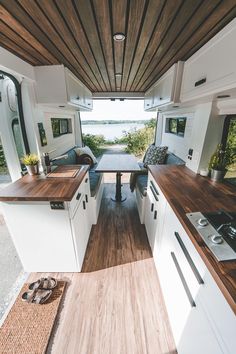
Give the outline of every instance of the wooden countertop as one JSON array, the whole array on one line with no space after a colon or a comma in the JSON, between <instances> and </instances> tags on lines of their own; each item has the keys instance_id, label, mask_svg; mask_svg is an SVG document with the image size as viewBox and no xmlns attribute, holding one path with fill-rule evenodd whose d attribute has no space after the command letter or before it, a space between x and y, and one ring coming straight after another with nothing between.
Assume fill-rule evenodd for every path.
<instances>
[{"instance_id":1,"label":"wooden countertop","mask_svg":"<svg viewBox=\"0 0 236 354\"><path fill-rule=\"evenodd\" d=\"M202 177L194 173L185 166L176 166L161 165L157 166L150 166L149 170L159 186L178 218L213 277L236 315L236 261L218 262L214 257L199 235L186 216L186 213L199 211L206 212L215 211L219 209L224 209L227 211L236 211L236 188L219 182L213 182L207 177Z\"/></svg>"},{"instance_id":2,"label":"wooden countertop","mask_svg":"<svg viewBox=\"0 0 236 354\"><path fill-rule=\"evenodd\" d=\"M85 175L88 170L89 166L81 166L80 170L76 176L72 178L68 177L47 177L43 174L34 176L27 175L18 180L7 187L0 191L0 201L6 202L21 201L71 201L76 191L80 185ZM79 165L70 165L73 167L79 167Z\"/></svg>"}]
</instances>

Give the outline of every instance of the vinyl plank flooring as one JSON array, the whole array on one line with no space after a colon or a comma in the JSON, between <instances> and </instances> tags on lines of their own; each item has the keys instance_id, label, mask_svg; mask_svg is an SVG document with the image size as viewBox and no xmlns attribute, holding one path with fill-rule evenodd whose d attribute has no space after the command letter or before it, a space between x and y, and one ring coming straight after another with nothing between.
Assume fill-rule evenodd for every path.
<instances>
[{"instance_id":1,"label":"vinyl plank flooring","mask_svg":"<svg viewBox=\"0 0 236 354\"><path fill-rule=\"evenodd\" d=\"M58 278L68 280L68 285L56 324L49 345L47 353L66 354L174 354L176 351L160 287L158 277L144 227L139 221L134 197L129 191L128 186L123 187L128 198L126 202L119 204L113 202L109 199L115 188L115 184L108 184L105 189L98 222L92 229L83 267L82 273L51 273ZM30 275L30 281L46 274L35 273Z\"/></svg>"}]
</instances>

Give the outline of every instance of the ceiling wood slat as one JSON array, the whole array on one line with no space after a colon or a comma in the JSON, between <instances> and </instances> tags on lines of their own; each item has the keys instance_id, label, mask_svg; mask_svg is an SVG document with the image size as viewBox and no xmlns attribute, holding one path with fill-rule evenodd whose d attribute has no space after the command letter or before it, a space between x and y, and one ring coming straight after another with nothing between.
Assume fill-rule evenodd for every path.
<instances>
[{"instance_id":1,"label":"ceiling wood slat","mask_svg":"<svg viewBox=\"0 0 236 354\"><path fill-rule=\"evenodd\" d=\"M178 10L182 3L182 0L169 1L167 0L161 14L154 33L151 39L148 47L143 58L134 80L131 86L131 90L135 90L135 88L144 74L148 67L157 49L161 42L164 37L167 30L174 18Z\"/></svg>"},{"instance_id":2,"label":"ceiling wood slat","mask_svg":"<svg viewBox=\"0 0 236 354\"><path fill-rule=\"evenodd\" d=\"M111 86L111 90L114 91L116 90L116 86L114 68L114 62L112 46L112 40L113 42L112 36L111 19L109 5L109 0L93 0L93 4L94 10L96 14L97 22L98 27L104 54L107 69Z\"/></svg>"},{"instance_id":3,"label":"ceiling wood slat","mask_svg":"<svg viewBox=\"0 0 236 354\"><path fill-rule=\"evenodd\" d=\"M46 0L48 1L40 0L39 2L36 0L33 1L29 0L18 0L21 5L35 21L40 29L45 31L48 37L61 51L64 55L70 62L78 71L82 77L86 77L87 83L93 82L93 76L91 72L80 54L79 50L74 53L74 48L77 46L69 32L66 27L63 21L58 13L56 8L52 0ZM65 38L67 39L65 42Z\"/></svg>"},{"instance_id":4,"label":"ceiling wood slat","mask_svg":"<svg viewBox=\"0 0 236 354\"><path fill-rule=\"evenodd\" d=\"M144 73L137 86L137 90L141 86L144 81L150 76L157 65L163 57L169 50L176 40L182 36L182 31L185 31L186 25L189 20L190 22L193 15L202 2L202 0L185 0L181 7L179 8L178 15L174 18L172 22L165 32L165 36L158 47L147 69ZM179 19L180 18L183 20L179 21Z\"/></svg>"},{"instance_id":5,"label":"ceiling wood slat","mask_svg":"<svg viewBox=\"0 0 236 354\"><path fill-rule=\"evenodd\" d=\"M37 40L35 38L32 34L28 31L14 18L10 12L5 9L1 4L0 6L0 17L3 23L4 23L16 32L20 37L24 39L24 41L32 46L42 55L46 58L46 61L52 64L57 64L60 62ZM2 31L4 31L3 28Z\"/></svg>"},{"instance_id":6,"label":"ceiling wood slat","mask_svg":"<svg viewBox=\"0 0 236 354\"><path fill-rule=\"evenodd\" d=\"M166 0L150 0L148 4L148 7L146 11L146 14L143 25L138 44L136 50L135 55L130 72L126 88L127 91L129 91L134 80L135 76L144 56L152 36L164 4ZM152 16L148 15L150 14L154 14Z\"/></svg>"},{"instance_id":7,"label":"ceiling wood slat","mask_svg":"<svg viewBox=\"0 0 236 354\"><path fill-rule=\"evenodd\" d=\"M166 71L177 61L182 59L186 55L193 45L193 43L197 42L203 39L210 30L220 21L221 21L228 12L230 10L235 6L235 0L214 1L208 0L204 0L201 7L195 13L193 20L185 27L185 30L182 34L181 41L179 37L173 44L168 52L160 63L152 73L152 78L150 77L148 81L146 81L140 89L150 87L156 80L160 75L161 72ZM173 62L173 58L176 60Z\"/></svg>"},{"instance_id":8,"label":"ceiling wood slat","mask_svg":"<svg viewBox=\"0 0 236 354\"><path fill-rule=\"evenodd\" d=\"M48 29L48 20L42 14L39 8L36 8L37 10L33 12L32 9L35 10L35 6L37 5L35 1L31 1L26 9L20 6L17 0L1 0L2 4L12 15L21 25L24 28L44 46L58 61L60 63L64 64L78 77L89 87L93 87L96 91L96 86L90 84L82 75L82 71L77 67L75 68L72 64L73 60L74 59L70 60L70 55L62 54L61 50L63 47L58 47L48 38L47 34L52 32L50 26ZM32 19L27 11L32 12L33 19ZM37 25L37 21L43 28L43 30Z\"/></svg>"},{"instance_id":9,"label":"ceiling wood slat","mask_svg":"<svg viewBox=\"0 0 236 354\"><path fill-rule=\"evenodd\" d=\"M94 58L93 53L91 49L88 41L86 37L86 33L84 31L80 20L77 15L75 8L71 0L56 0L55 2L60 10L62 15L70 30L74 37L77 44L80 49L83 48L83 54L87 60L88 64L93 72L97 83L102 91L106 90L106 87L103 81L103 78L100 72L100 70Z\"/></svg>"},{"instance_id":10,"label":"ceiling wood slat","mask_svg":"<svg viewBox=\"0 0 236 354\"><path fill-rule=\"evenodd\" d=\"M26 52L20 47L14 43L6 37L1 33L0 34L0 40L2 47L3 47L19 57L23 60L29 63L34 66L39 65L40 65L39 62L38 62L30 56L28 56Z\"/></svg>"},{"instance_id":11,"label":"ceiling wood slat","mask_svg":"<svg viewBox=\"0 0 236 354\"><path fill-rule=\"evenodd\" d=\"M102 49L99 37L97 30L95 19L93 15L93 12L91 4L89 0L82 0L78 1L75 1L75 5L79 14L84 28L87 34L88 39L90 43L92 50L98 66L99 67L103 77L104 82L106 86L106 90L109 91L111 90L109 79Z\"/></svg>"},{"instance_id":12,"label":"ceiling wood slat","mask_svg":"<svg viewBox=\"0 0 236 354\"><path fill-rule=\"evenodd\" d=\"M123 70L122 77L122 86L120 90L125 91L134 55L136 49L137 41L139 36L139 32L142 27L143 13L145 8L146 2L145 0L130 1L129 17L128 26L126 35L125 50Z\"/></svg>"},{"instance_id":13,"label":"ceiling wood slat","mask_svg":"<svg viewBox=\"0 0 236 354\"><path fill-rule=\"evenodd\" d=\"M13 46L15 42L15 44L20 47L34 59L40 64L37 65L42 65L46 62L48 65L52 64L51 62L44 57L38 52L30 45L24 40L15 32L3 22L1 20L0 22L0 33L4 33L4 34L9 40L13 42Z\"/></svg>"},{"instance_id":14,"label":"ceiling wood slat","mask_svg":"<svg viewBox=\"0 0 236 354\"><path fill-rule=\"evenodd\" d=\"M115 1L117 0L113 0L111 1L112 11L112 22L113 34L118 33L122 33L126 34L126 19L128 16L128 2L127 0L123 0ZM119 42L113 41L114 63L115 61L115 74L122 74L123 72L123 63L124 55L125 41ZM117 91L121 91L121 81L122 81L121 77L116 77L116 85Z\"/></svg>"},{"instance_id":15,"label":"ceiling wood slat","mask_svg":"<svg viewBox=\"0 0 236 354\"><path fill-rule=\"evenodd\" d=\"M46 65L63 64L70 70L93 92L121 91L128 92L144 92L156 81L175 63L179 60L186 60L233 19L236 15L236 0L68 0L0 0L0 45L11 52L32 65ZM113 41L114 33L123 33L127 38L121 42Z\"/></svg>"}]
</instances>

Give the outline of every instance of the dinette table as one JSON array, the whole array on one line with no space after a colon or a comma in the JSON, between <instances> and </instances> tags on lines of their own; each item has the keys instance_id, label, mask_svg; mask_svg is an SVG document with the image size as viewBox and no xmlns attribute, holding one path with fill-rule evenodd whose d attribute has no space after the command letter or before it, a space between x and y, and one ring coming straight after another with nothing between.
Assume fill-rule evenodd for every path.
<instances>
[{"instance_id":1,"label":"dinette table","mask_svg":"<svg viewBox=\"0 0 236 354\"><path fill-rule=\"evenodd\" d=\"M104 154L99 162L95 172L106 173L116 173L116 191L115 198L112 198L113 201L118 202L122 202L126 200L126 198L122 198L121 188L122 186L121 181L122 173L130 173L140 171L140 168L138 164L134 155L128 154Z\"/></svg>"}]
</instances>

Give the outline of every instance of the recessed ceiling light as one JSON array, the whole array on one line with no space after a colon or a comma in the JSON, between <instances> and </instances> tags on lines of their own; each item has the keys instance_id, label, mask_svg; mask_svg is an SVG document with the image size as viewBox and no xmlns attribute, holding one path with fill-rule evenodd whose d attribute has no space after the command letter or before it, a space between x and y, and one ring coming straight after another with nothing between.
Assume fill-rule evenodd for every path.
<instances>
[{"instance_id":1,"label":"recessed ceiling light","mask_svg":"<svg viewBox=\"0 0 236 354\"><path fill-rule=\"evenodd\" d=\"M120 73L115 73L115 76L118 78L122 77L122 74Z\"/></svg>"},{"instance_id":2,"label":"recessed ceiling light","mask_svg":"<svg viewBox=\"0 0 236 354\"><path fill-rule=\"evenodd\" d=\"M113 39L116 41L120 41L118 42L124 41L125 37L126 38L124 34L122 33L116 33L113 35Z\"/></svg>"}]
</instances>

